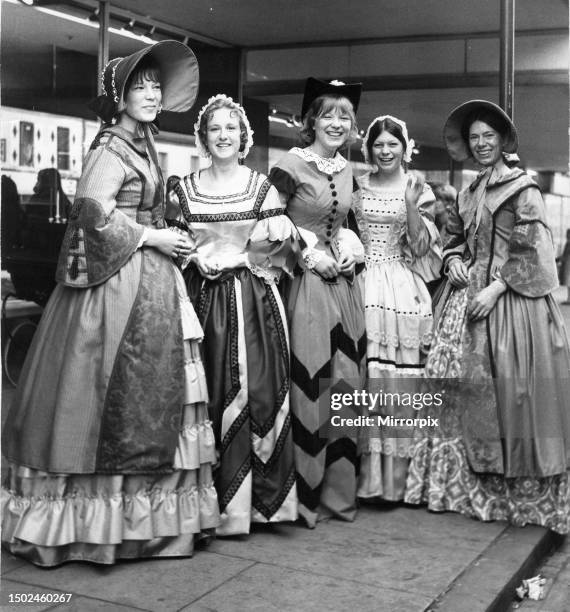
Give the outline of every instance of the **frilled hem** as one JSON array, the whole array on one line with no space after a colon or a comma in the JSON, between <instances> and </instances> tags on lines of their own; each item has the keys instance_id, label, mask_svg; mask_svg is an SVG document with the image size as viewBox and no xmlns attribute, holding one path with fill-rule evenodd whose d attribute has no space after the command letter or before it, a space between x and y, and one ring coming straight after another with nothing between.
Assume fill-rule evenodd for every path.
<instances>
[{"instance_id":1,"label":"frilled hem","mask_svg":"<svg viewBox=\"0 0 570 612\"><path fill-rule=\"evenodd\" d=\"M465 447L459 437L444 440L424 439L418 441L410 467L406 487L405 502L413 504L427 504L430 511L452 511L484 521L504 520L521 527L528 524L540 525L562 534L570 533L570 486L568 473L542 478L521 477L508 478L498 475L474 473L469 467Z\"/></svg>"},{"instance_id":2,"label":"frilled hem","mask_svg":"<svg viewBox=\"0 0 570 612\"><path fill-rule=\"evenodd\" d=\"M183 277L179 269L174 266L176 286L180 307L183 337L186 340L192 340L201 341L203 338L203 331L193 306L188 296Z\"/></svg>"},{"instance_id":3,"label":"frilled hem","mask_svg":"<svg viewBox=\"0 0 570 612\"><path fill-rule=\"evenodd\" d=\"M180 432L178 444L175 455L174 464L174 469L198 469L201 465L209 463L213 465L216 461L215 440L211 421L207 420L196 424L184 426Z\"/></svg>"},{"instance_id":4,"label":"frilled hem","mask_svg":"<svg viewBox=\"0 0 570 612\"><path fill-rule=\"evenodd\" d=\"M360 458L360 472L358 481L357 498L381 498L388 501L400 501L404 499L406 481L410 459L409 440L385 440L371 439L370 448L364 451ZM399 442L406 442L401 446Z\"/></svg>"},{"instance_id":5,"label":"frilled hem","mask_svg":"<svg viewBox=\"0 0 570 612\"><path fill-rule=\"evenodd\" d=\"M96 545L119 545L127 540L146 541L167 537L175 537L185 534L197 534L204 530L215 528L219 523L217 498L209 466L204 466L201 470L177 471L166 476L155 477L151 475L129 476L102 476L46 475L35 470L11 468L6 488L2 488L2 541L9 545L19 541L42 547L58 547L78 543Z\"/></svg>"},{"instance_id":6,"label":"frilled hem","mask_svg":"<svg viewBox=\"0 0 570 612\"><path fill-rule=\"evenodd\" d=\"M198 534L188 534L172 537L156 538L149 541L140 541L126 540L119 545L100 545L77 543L62 546L52 547L39 546L17 539L10 542L2 542L2 547L12 554L23 558L41 567L54 567L69 562L75 561L111 565L122 559L127 560L147 558L158 558L189 557L193 556L195 544L200 541L208 542L214 534L213 530L205 530Z\"/></svg>"}]
</instances>

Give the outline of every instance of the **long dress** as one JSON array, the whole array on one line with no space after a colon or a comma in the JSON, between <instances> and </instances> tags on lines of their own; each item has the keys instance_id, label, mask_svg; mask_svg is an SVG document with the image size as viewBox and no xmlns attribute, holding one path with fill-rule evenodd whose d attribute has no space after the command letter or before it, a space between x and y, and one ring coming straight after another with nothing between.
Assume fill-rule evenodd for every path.
<instances>
[{"instance_id":1,"label":"long dress","mask_svg":"<svg viewBox=\"0 0 570 612\"><path fill-rule=\"evenodd\" d=\"M380 188L370 184L370 173L357 178L361 188L363 220L362 236L366 251L365 290L364 294L367 343L367 388L371 392L415 393L416 389L416 378L423 376L423 367L431 341L433 320L431 299L425 282L435 279L434 272L441 266L441 246L438 232L433 220L434 194L426 184L418 202L422 223L418 236L411 240L407 232L407 214L404 196L408 176L397 188ZM375 430L366 428L360 431L361 468L358 485L358 496L362 498L380 497L388 501L403 500L413 432L411 428L384 427ZM386 404L373 414L398 418L414 417L416 412L412 406L390 405Z\"/></svg>"},{"instance_id":2,"label":"long dress","mask_svg":"<svg viewBox=\"0 0 570 612\"><path fill-rule=\"evenodd\" d=\"M2 494L2 545L10 551L44 567L75 560L109 564L123 558L192 555L194 543L218 525L219 515L210 466L215 457L212 429L207 416L207 387L198 347L203 333L185 290L181 275L170 258L143 244L145 227L163 228L163 184L150 131L145 127L145 137L133 137L118 125L101 130L87 155L58 263L57 286L47 305L31 346L3 432L3 452L11 464Z\"/></svg>"},{"instance_id":3,"label":"long dress","mask_svg":"<svg viewBox=\"0 0 570 612\"><path fill-rule=\"evenodd\" d=\"M295 521L298 516L289 397L289 341L284 308L276 284L282 268L287 269L291 262L296 230L285 215L277 193L264 175L251 170L248 183L242 192L221 197L209 194L201 184L199 174L188 175L175 187L182 213L177 225L190 233L196 244L196 252L204 256L249 254L250 266L225 272L216 280L205 280L194 265L189 265L183 273L205 334L204 355L210 399L209 406L219 458L214 478L220 505L221 521L217 535L249 534L251 522Z\"/></svg>"},{"instance_id":4,"label":"long dress","mask_svg":"<svg viewBox=\"0 0 570 612\"><path fill-rule=\"evenodd\" d=\"M440 405L425 410L440 423L436 428L417 430L407 485L406 502L425 503L434 511L452 510L483 520L505 520L520 526L530 523L545 526L562 534L570 530L570 493L568 477L570 458L570 351L562 317L551 292L557 286L556 271L551 234L545 222L545 207L538 187L523 171L515 169L498 181L489 182L489 168L460 195L446 227L450 238L443 253L446 264L452 256L463 258L469 269L469 287L456 290L448 283L442 297L442 306L425 372L444 399ZM485 320L471 321L466 314L471 298L495 279L502 279L507 287Z\"/></svg>"},{"instance_id":5,"label":"long dress","mask_svg":"<svg viewBox=\"0 0 570 612\"><path fill-rule=\"evenodd\" d=\"M345 520L354 520L356 513L356 489L358 462L355 432L331 426L331 407L327 397L339 381L345 381L353 389L362 389L364 384L366 343L363 302L358 282L339 274L335 282L327 282L313 271L299 271L284 290L291 336L291 402L299 503L299 512L310 528L319 520L333 516ZM338 236L350 210L358 203L355 193L357 189L350 166L339 153L330 161L304 149L294 148L279 161L270 173L270 180L287 199L287 213L299 228L314 232L318 239L315 249L338 259L339 254Z\"/></svg>"}]
</instances>

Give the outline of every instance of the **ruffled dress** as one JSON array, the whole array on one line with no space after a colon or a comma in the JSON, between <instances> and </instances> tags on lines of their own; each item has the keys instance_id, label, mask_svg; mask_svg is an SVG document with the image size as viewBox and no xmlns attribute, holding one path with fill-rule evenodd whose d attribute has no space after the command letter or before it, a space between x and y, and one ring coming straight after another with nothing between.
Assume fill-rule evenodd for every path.
<instances>
[{"instance_id":1,"label":"ruffled dress","mask_svg":"<svg viewBox=\"0 0 570 612\"><path fill-rule=\"evenodd\" d=\"M404 398L404 394L418 391L416 379L423 375L423 368L432 338L432 303L424 278L428 281L434 279L441 264L441 244L438 231L433 221L434 194L426 184L418 204L423 226L418 237L412 242L407 234L407 215L404 197L407 175L399 188L380 188L370 184L370 173L357 178L361 189L363 226L361 232L366 252L365 289L364 293L367 345L368 390L372 393L395 393ZM380 497L390 501L402 500L404 494L413 430L405 427L386 426L373 430L361 429L361 468L358 485L358 496L362 498ZM414 407L385 403L372 414L400 418L414 418Z\"/></svg>"},{"instance_id":2,"label":"ruffled dress","mask_svg":"<svg viewBox=\"0 0 570 612\"><path fill-rule=\"evenodd\" d=\"M215 280L204 279L193 264L186 266L183 275L205 333L203 348L210 399L208 409L213 425L219 462L214 474L222 520L217 535L249 534L252 522L276 522L297 520L298 510L290 408L289 338L284 307L276 285L283 270L291 272L299 249L295 229L285 214L277 193L264 175L251 170L247 184L242 192L220 196L211 194L201 185L198 173L185 177L175 188L181 208L180 218L174 221L180 231L189 232L199 255L210 256L247 254L250 265L225 272Z\"/></svg>"},{"instance_id":3,"label":"ruffled dress","mask_svg":"<svg viewBox=\"0 0 570 612\"><path fill-rule=\"evenodd\" d=\"M363 302L358 280L340 275L330 283L311 270L298 270L294 278L282 288L287 307L291 338L291 401L300 514L309 527L315 527L317 521L332 517L352 521L356 514L356 489L358 464L356 432L331 425L332 410L329 396L337 383L346 384L345 391L362 390L364 386L366 345ZM342 247L339 238L350 211L358 215L357 189L350 166L340 154L331 159L323 158L306 149L293 148L279 161L270 173L270 179L287 202L287 213L300 229L313 232L317 239L314 249L338 260Z\"/></svg>"},{"instance_id":4,"label":"ruffled dress","mask_svg":"<svg viewBox=\"0 0 570 612\"><path fill-rule=\"evenodd\" d=\"M11 552L41 566L54 566L70 560L110 564L119 559L192 555L195 542L211 533L220 522L211 466L215 459L214 437L207 412L207 388L199 347L203 332L187 295L181 275L170 258L142 244L144 227L163 227L162 180L150 138L136 138L117 126L101 131L87 156L65 237L58 270L59 283L48 302L35 335L3 433L3 451L9 462L8 476L2 489L2 546Z\"/></svg>"},{"instance_id":5,"label":"ruffled dress","mask_svg":"<svg viewBox=\"0 0 570 612\"><path fill-rule=\"evenodd\" d=\"M469 268L469 285L461 290L445 285L433 343L425 367L426 383L433 383L433 390L444 393L442 405L425 408L417 415L439 420L437 427L416 430L405 500L413 504L426 503L431 511L455 511L480 520L505 520L517 526L536 524L564 534L570 532L570 490L568 469L570 465L570 348L561 313L551 293L557 284L552 238L545 220L544 204L538 187L522 170L514 169L499 180L489 182L489 170L483 172L473 184L461 193L446 225L450 238L444 250L444 262L460 257ZM468 307L475 294L498 278L508 286L485 319L472 321L468 316Z\"/></svg>"}]
</instances>

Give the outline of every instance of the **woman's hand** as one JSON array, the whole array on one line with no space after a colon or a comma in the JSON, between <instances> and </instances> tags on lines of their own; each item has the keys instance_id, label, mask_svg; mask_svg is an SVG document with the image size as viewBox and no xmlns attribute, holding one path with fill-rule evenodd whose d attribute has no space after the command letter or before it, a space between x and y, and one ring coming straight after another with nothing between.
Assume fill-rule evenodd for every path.
<instances>
[{"instance_id":1,"label":"woman's hand","mask_svg":"<svg viewBox=\"0 0 570 612\"><path fill-rule=\"evenodd\" d=\"M215 261L210 257L209 257L196 253L191 256L190 262L196 266L203 277L209 280L216 280L220 276L222 272Z\"/></svg>"},{"instance_id":2,"label":"woman's hand","mask_svg":"<svg viewBox=\"0 0 570 612\"><path fill-rule=\"evenodd\" d=\"M340 269L338 263L331 257L325 254L323 254L319 261L315 265L312 269L316 272L323 278L328 280L336 278L338 276Z\"/></svg>"},{"instance_id":3,"label":"woman's hand","mask_svg":"<svg viewBox=\"0 0 570 612\"><path fill-rule=\"evenodd\" d=\"M247 254L243 253L238 253L236 254L223 254L212 257L210 261L218 270L223 271L231 270L247 266L248 262Z\"/></svg>"},{"instance_id":4,"label":"woman's hand","mask_svg":"<svg viewBox=\"0 0 570 612\"><path fill-rule=\"evenodd\" d=\"M488 316L488 315L495 306L498 299L506 290L505 285L499 281L493 281L490 285L478 292L472 300L468 309L468 315L470 320L475 321L483 319Z\"/></svg>"},{"instance_id":5,"label":"woman's hand","mask_svg":"<svg viewBox=\"0 0 570 612\"><path fill-rule=\"evenodd\" d=\"M405 192L405 201L408 208L416 209L419 200L424 190L425 179L420 175L409 174Z\"/></svg>"},{"instance_id":6,"label":"woman's hand","mask_svg":"<svg viewBox=\"0 0 570 612\"><path fill-rule=\"evenodd\" d=\"M349 252L342 252L338 261L340 273L346 276L352 276L354 272L356 260L352 252L348 251Z\"/></svg>"},{"instance_id":7,"label":"woman's hand","mask_svg":"<svg viewBox=\"0 0 570 612\"><path fill-rule=\"evenodd\" d=\"M452 285L457 288L463 288L467 286L469 282L467 266L460 259L456 258L449 261L447 275Z\"/></svg>"},{"instance_id":8,"label":"woman's hand","mask_svg":"<svg viewBox=\"0 0 570 612\"><path fill-rule=\"evenodd\" d=\"M185 258L189 256L193 250L193 246L189 238L173 231L169 229L149 229L145 245L152 247L169 256L176 258L180 257Z\"/></svg>"}]
</instances>

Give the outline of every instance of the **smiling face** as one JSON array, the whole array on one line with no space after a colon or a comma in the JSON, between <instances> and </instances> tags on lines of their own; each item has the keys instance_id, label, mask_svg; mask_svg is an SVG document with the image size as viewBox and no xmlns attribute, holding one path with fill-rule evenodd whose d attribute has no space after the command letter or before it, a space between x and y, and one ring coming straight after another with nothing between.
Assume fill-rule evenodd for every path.
<instances>
[{"instance_id":1,"label":"smiling face","mask_svg":"<svg viewBox=\"0 0 570 612\"><path fill-rule=\"evenodd\" d=\"M139 79L133 81L125 97L125 112L132 118L141 122L151 122L156 118L162 99L162 95L160 82L154 78L147 78L146 75L140 75Z\"/></svg>"},{"instance_id":2,"label":"smiling face","mask_svg":"<svg viewBox=\"0 0 570 612\"><path fill-rule=\"evenodd\" d=\"M231 108L223 107L215 110L210 116L207 123L206 134L206 146L211 155L213 160L227 160L235 157L237 161L240 150L241 142L241 129L238 110Z\"/></svg>"},{"instance_id":3,"label":"smiling face","mask_svg":"<svg viewBox=\"0 0 570 612\"><path fill-rule=\"evenodd\" d=\"M372 162L378 166L380 172L388 174L399 172L401 167L404 153L404 147L402 143L397 137L386 130L383 130L374 141L371 147L372 158Z\"/></svg>"},{"instance_id":4,"label":"smiling face","mask_svg":"<svg viewBox=\"0 0 570 612\"><path fill-rule=\"evenodd\" d=\"M317 153L325 157L330 157L334 155L336 151L346 143L354 126L353 112L351 112L351 104L346 98L339 98L337 99L324 99L320 113L314 118L314 141L313 145Z\"/></svg>"},{"instance_id":5,"label":"smiling face","mask_svg":"<svg viewBox=\"0 0 570 612\"><path fill-rule=\"evenodd\" d=\"M503 140L499 132L483 121L477 120L472 123L469 129L469 145L472 155L476 162L485 167L493 166L500 160L503 147Z\"/></svg>"},{"instance_id":6,"label":"smiling face","mask_svg":"<svg viewBox=\"0 0 570 612\"><path fill-rule=\"evenodd\" d=\"M137 123L148 123L154 121L161 105L162 95L160 82L157 80L157 76L149 73L141 72L134 78L125 94L125 104L118 123L134 133Z\"/></svg>"}]
</instances>

